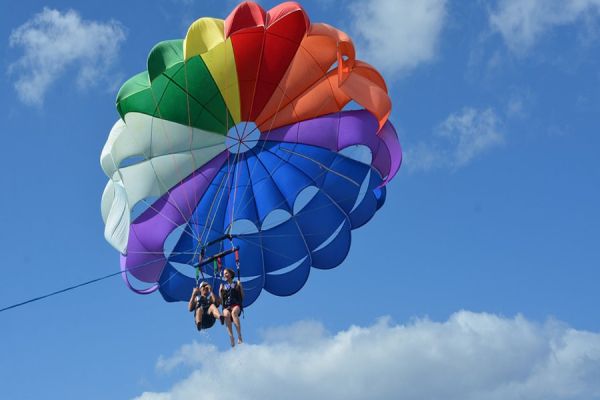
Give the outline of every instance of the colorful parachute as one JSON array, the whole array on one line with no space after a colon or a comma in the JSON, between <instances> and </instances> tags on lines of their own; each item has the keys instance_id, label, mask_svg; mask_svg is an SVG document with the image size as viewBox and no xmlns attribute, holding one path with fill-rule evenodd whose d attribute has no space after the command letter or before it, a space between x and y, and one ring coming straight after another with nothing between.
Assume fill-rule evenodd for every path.
<instances>
[{"instance_id":1,"label":"colorful parachute","mask_svg":"<svg viewBox=\"0 0 600 400\"><path fill-rule=\"evenodd\" d=\"M385 202L386 185L400 168L401 150L394 127L387 120L392 107L383 78L372 66L355 59L354 45L346 34L326 24L312 23L300 5L289 1L265 12L258 4L245 1L224 20L203 17L191 25L184 39L159 42L148 55L147 70L127 80L118 93L117 108L121 117L113 127L101 155L101 165L109 179L101 200L106 240L121 252L121 270L128 287L141 294L159 290L166 301L187 300L195 283L195 270L204 247L206 257L227 248L229 241L213 240L230 234L241 258L240 276L245 286L245 306L254 302L263 289L280 297L295 293L305 284L311 268L329 269L338 266L348 254L352 230L366 223ZM200 267L204 278L219 281L219 272L210 264ZM234 266L233 253L223 257L225 266ZM363 107L358 110L345 110L348 104Z\"/></svg>"}]
</instances>

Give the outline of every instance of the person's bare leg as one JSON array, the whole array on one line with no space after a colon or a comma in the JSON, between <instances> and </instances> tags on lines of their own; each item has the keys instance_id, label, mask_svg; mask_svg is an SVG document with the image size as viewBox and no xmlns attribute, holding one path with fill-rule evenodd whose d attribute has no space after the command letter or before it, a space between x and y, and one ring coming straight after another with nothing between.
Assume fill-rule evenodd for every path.
<instances>
[{"instance_id":1,"label":"person's bare leg","mask_svg":"<svg viewBox=\"0 0 600 400\"><path fill-rule=\"evenodd\" d=\"M234 347L235 345L232 329L232 323L231 314L229 310L226 309L222 311L225 318L225 322L227 330L229 335L230 341L231 346Z\"/></svg>"},{"instance_id":2,"label":"person's bare leg","mask_svg":"<svg viewBox=\"0 0 600 400\"><path fill-rule=\"evenodd\" d=\"M215 319L219 320L222 326L224 323L224 318L220 313L218 308L213 304L211 304L208 311L211 315L215 317Z\"/></svg>"},{"instance_id":3,"label":"person's bare leg","mask_svg":"<svg viewBox=\"0 0 600 400\"><path fill-rule=\"evenodd\" d=\"M212 315L217 319L220 319L221 315L217 307L213 304L211 304L208 311Z\"/></svg>"},{"instance_id":4,"label":"person's bare leg","mask_svg":"<svg viewBox=\"0 0 600 400\"><path fill-rule=\"evenodd\" d=\"M239 317L241 311L240 307L236 306L232 311L231 315L232 313L233 322L236 328L238 339L238 344L239 344L243 343L241 331L241 327Z\"/></svg>"}]
</instances>

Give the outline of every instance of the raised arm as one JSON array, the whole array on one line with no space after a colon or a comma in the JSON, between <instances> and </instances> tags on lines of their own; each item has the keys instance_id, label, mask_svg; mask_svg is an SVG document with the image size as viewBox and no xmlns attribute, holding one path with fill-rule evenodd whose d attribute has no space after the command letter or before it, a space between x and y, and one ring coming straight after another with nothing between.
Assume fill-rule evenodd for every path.
<instances>
[{"instance_id":1,"label":"raised arm","mask_svg":"<svg viewBox=\"0 0 600 400\"><path fill-rule=\"evenodd\" d=\"M189 311L193 311L196 307L197 299L196 301L196 296L198 293L199 289L196 287L195 287L192 292L192 294L189 300L188 305L188 309Z\"/></svg>"}]
</instances>

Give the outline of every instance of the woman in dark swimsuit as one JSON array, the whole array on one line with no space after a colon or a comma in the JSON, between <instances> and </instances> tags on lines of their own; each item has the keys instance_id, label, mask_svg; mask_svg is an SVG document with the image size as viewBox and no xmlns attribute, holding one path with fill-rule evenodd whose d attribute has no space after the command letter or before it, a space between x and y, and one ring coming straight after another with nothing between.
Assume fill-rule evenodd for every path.
<instances>
[{"instance_id":1,"label":"woman in dark swimsuit","mask_svg":"<svg viewBox=\"0 0 600 400\"><path fill-rule=\"evenodd\" d=\"M239 318L242 308L244 294L242 285L238 278L237 282L233 280L235 273L231 268L225 268L223 274L225 283L222 283L219 290L221 302L223 306L223 316L224 316L230 340L231 346L235 346L232 328L232 320L236 328L238 339L238 344L243 343Z\"/></svg>"}]
</instances>

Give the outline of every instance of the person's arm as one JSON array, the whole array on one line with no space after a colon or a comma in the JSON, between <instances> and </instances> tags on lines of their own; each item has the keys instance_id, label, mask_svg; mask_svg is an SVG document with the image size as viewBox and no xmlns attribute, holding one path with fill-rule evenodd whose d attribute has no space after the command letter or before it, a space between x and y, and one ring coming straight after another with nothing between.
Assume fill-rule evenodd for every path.
<instances>
[{"instance_id":1,"label":"person's arm","mask_svg":"<svg viewBox=\"0 0 600 400\"><path fill-rule=\"evenodd\" d=\"M210 298L211 301L217 308L220 304L219 299L216 297L213 291L211 286L209 284Z\"/></svg>"},{"instance_id":2,"label":"person's arm","mask_svg":"<svg viewBox=\"0 0 600 400\"><path fill-rule=\"evenodd\" d=\"M198 292L199 289L198 288L194 288L188 304L188 309L189 311L193 311L195 309L196 305L196 296Z\"/></svg>"},{"instance_id":3,"label":"person's arm","mask_svg":"<svg viewBox=\"0 0 600 400\"><path fill-rule=\"evenodd\" d=\"M223 301L224 284L220 284L219 293L219 303L220 305Z\"/></svg>"}]
</instances>

